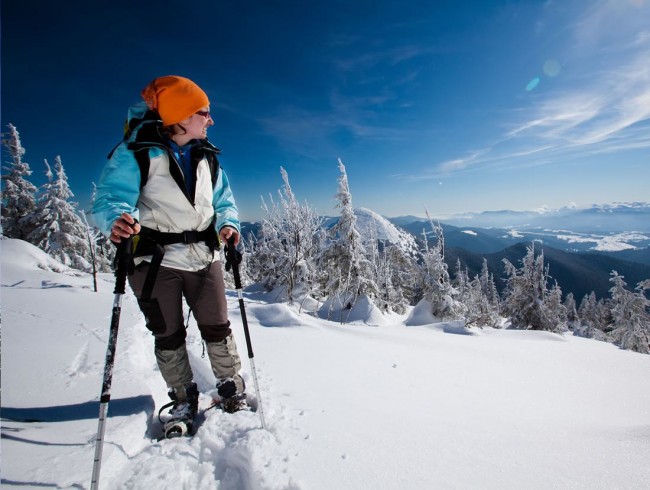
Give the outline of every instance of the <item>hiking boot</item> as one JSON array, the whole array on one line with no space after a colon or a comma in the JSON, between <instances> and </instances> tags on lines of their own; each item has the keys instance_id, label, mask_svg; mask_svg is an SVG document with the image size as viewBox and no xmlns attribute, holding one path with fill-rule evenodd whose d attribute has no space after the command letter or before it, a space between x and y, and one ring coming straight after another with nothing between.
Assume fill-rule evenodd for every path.
<instances>
[{"instance_id":1,"label":"hiking boot","mask_svg":"<svg viewBox=\"0 0 650 490\"><path fill-rule=\"evenodd\" d=\"M238 376L242 386L242 391L238 393L237 384L236 380L232 378L226 378L218 381L216 386L217 388L217 392L221 400L220 403L222 410L228 413L233 413L244 410L250 410L246 397L245 391L245 384L242 378Z\"/></svg>"},{"instance_id":2,"label":"hiking boot","mask_svg":"<svg viewBox=\"0 0 650 490\"><path fill-rule=\"evenodd\" d=\"M175 390L172 389L167 393L172 400L172 406L169 411L170 417L164 424L164 431L166 439L185 435L192 434L193 421L198 411L198 403L199 393L196 383L190 383L184 387L185 395L185 400L180 400Z\"/></svg>"}]
</instances>

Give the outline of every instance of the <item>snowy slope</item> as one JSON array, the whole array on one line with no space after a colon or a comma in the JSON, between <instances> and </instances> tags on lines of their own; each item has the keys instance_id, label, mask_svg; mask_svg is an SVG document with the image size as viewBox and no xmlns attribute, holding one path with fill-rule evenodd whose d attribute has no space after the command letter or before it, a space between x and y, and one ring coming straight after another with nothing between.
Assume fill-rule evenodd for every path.
<instances>
[{"instance_id":1,"label":"snowy slope","mask_svg":"<svg viewBox=\"0 0 650 490\"><path fill-rule=\"evenodd\" d=\"M648 488L650 484L650 389L650 356L619 350L610 344L541 332L498 330L464 330L452 324L431 323L421 312L409 317L387 317L384 326L341 325L301 314L286 305L268 303L264 294L247 292L246 304L268 430L262 430L257 413L225 414L210 410L194 439L151 442L157 428L155 409L168 400L155 364L152 341L131 294L124 297L100 488L163 489L268 489L581 488ZM113 296L111 275L102 276L99 293L93 293L89 276L52 271L53 265L44 254L20 241L2 240L2 488L88 488L91 477L101 378ZM211 391L213 380L192 320L188 336L197 383L203 392ZM235 294L230 294L231 318L242 355L246 352ZM252 387L248 363L244 358L244 374Z\"/></svg>"}]
</instances>

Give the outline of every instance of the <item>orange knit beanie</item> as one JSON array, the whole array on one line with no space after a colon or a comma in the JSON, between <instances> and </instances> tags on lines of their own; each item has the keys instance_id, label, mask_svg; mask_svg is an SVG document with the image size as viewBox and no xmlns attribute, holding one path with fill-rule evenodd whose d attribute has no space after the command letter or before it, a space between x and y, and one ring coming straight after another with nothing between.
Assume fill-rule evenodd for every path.
<instances>
[{"instance_id":1,"label":"orange knit beanie","mask_svg":"<svg viewBox=\"0 0 650 490\"><path fill-rule=\"evenodd\" d=\"M177 76L164 76L155 79L142 90L141 94L150 109L157 110L161 117L164 126L169 126L177 123L189 117L201 109L202 107L209 106L209 99L205 93L201 88L188 78Z\"/></svg>"}]
</instances>

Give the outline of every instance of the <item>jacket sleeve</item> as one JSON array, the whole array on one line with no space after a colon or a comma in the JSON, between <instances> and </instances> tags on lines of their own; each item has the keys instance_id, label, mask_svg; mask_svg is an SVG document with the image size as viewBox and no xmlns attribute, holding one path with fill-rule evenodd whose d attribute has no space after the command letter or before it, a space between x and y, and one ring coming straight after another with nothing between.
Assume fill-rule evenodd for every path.
<instances>
[{"instance_id":1,"label":"jacket sleeve","mask_svg":"<svg viewBox=\"0 0 650 490\"><path fill-rule=\"evenodd\" d=\"M217 217L216 226L217 231L221 230L224 226L230 226L234 228L239 232L240 230L240 222L238 218L238 211L230 185L227 176L221 167L220 167L213 195L213 206Z\"/></svg>"},{"instance_id":2,"label":"jacket sleeve","mask_svg":"<svg viewBox=\"0 0 650 490\"><path fill-rule=\"evenodd\" d=\"M104 234L109 235L113 223L124 211L135 218L139 220L139 213L135 206L138 200L140 192L140 170L132 151L128 150L126 143L122 143L115 151L103 169L97 188L92 211L95 222L99 228Z\"/></svg>"}]
</instances>

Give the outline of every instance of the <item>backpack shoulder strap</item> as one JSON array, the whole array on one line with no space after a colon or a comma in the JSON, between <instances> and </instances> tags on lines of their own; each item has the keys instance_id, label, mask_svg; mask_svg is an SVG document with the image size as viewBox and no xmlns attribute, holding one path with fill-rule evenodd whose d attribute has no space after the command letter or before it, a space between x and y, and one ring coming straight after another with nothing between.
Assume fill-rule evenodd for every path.
<instances>
[{"instance_id":1,"label":"backpack shoulder strap","mask_svg":"<svg viewBox=\"0 0 650 490\"><path fill-rule=\"evenodd\" d=\"M133 152L139 168L140 170L140 189L142 189L147 183L150 167L149 148L141 148Z\"/></svg>"},{"instance_id":2,"label":"backpack shoulder strap","mask_svg":"<svg viewBox=\"0 0 650 490\"><path fill-rule=\"evenodd\" d=\"M207 158L210 168L213 190L216 186L217 180L220 169L220 165L217 156L217 154L212 152L208 152Z\"/></svg>"}]
</instances>

